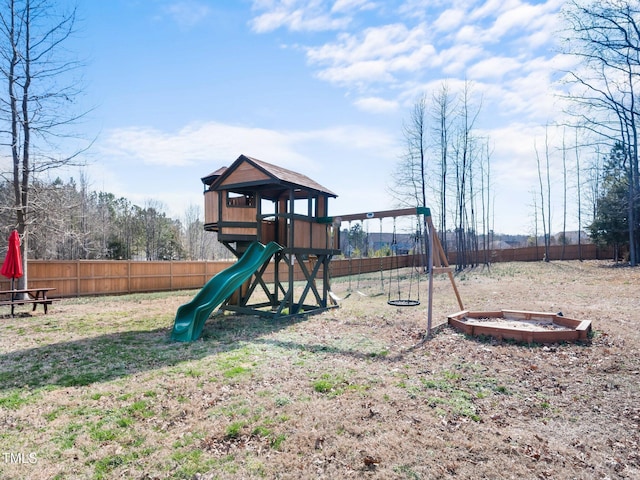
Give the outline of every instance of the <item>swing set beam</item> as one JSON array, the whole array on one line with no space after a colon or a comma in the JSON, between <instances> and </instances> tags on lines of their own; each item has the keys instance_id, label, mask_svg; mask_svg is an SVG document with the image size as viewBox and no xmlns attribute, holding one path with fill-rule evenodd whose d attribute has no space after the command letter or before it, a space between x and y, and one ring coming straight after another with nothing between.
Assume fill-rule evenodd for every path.
<instances>
[{"instance_id":1,"label":"swing set beam","mask_svg":"<svg viewBox=\"0 0 640 480\"><path fill-rule=\"evenodd\" d=\"M431 210L427 207L409 208L351 214L333 217L320 217L316 220L320 223L332 223L337 226L343 221L363 220L377 218L394 218L403 216L420 215L424 215L425 221L425 228L428 234L426 237L427 242L428 262L429 284L428 293L428 314L427 337L431 337L432 316L433 276L436 274L447 273L454 291L458 304L463 311L464 309L463 303L455 282L452 270L448 263L446 255L437 235L431 216Z\"/></svg>"},{"instance_id":2,"label":"swing set beam","mask_svg":"<svg viewBox=\"0 0 640 480\"><path fill-rule=\"evenodd\" d=\"M430 209L426 207L416 207L414 208L410 208L390 210L367 212L330 217L320 217L316 220L320 223L338 223L342 221L346 221L363 220L377 218L393 218L402 216L421 215L431 216Z\"/></svg>"}]
</instances>

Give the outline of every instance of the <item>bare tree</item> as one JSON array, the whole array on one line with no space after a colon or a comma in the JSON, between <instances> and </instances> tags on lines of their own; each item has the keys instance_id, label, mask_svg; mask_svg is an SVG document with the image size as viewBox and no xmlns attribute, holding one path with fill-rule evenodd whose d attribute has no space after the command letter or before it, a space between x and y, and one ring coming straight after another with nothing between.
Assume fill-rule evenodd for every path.
<instances>
[{"instance_id":1,"label":"bare tree","mask_svg":"<svg viewBox=\"0 0 640 480\"><path fill-rule=\"evenodd\" d=\"M627 217L629 240L630 265L637 265L640 258L636 212L639 201L640 181L638 170L638 116L640 112L637 105L638 94L637 89L640 65L640 6L636 0L602 0L585 2L570 0L564 10L567 27L566 52L581 59L582 69L568 73L574 89L569 97L574 107L573 113L584 128L599 135L608 141L610 146L620 143L625 157L624 161L628 167L628 200Z\"/></svg>"},{"instance_id":2,"label":"bare tree","mask_svg":"<svg viewBox=\"0 0 640 480\"><path fill-rule=\"evenodd\" d=\"M599 147L597 145L593 156L587 170L587 177L586 181L587 189L586 197L589 205L591 220L595 219L597 215L597 208L598 200L602 195L603 162Z\"/></svg>"},{"instance_id":3,"label":"bare tree","mask_svg":"<svg viewBox=\"0 0 640 480\"><path fill-rule=\"evenodd\" d=\"M475 107L472 102L471 87L470 82L466 82L460 97L459 123L457 137L454 147L454 157L456 184L456 215L455 219L456 231L457 269L462 270L470 264L471 259L469 258L470 242L476 241L472 238L476 235L474 222L473 193L473 181L474 161L480 150L473 132L480 112L480 107ZM471 205L471 215L468 209Z\"/></svg>"},{"instance_id":4,"label":"bare tree","mask_svg":"<svg viewBox=\"0 0 640 480\"><path fill-rule=\"evenodd\" d=\"M200 258L201 246L201 238L203 237L204 229L200 222L200 207L191 203L185 210L183 223L184 225L184 234L186 257L191 260Z\"/></svg>"},{"instance_id":5,"label":"bare tree","mask_svg":"<svg viewBox=\"0 0 640 480\"><path fill-rule=\"evenodd\" d=\"M566 138L565 131L563 128L562 145L562 161L563 183L563 218L561 238L562 246L561 255L561 259L564 260L565 253L565 249L567 242L567 234L566 230L567 226L567 192L568 188L567 177L567 155Z\"/></svg>"},{"instance_id":6,"label":"bare tree","mask_svg":"<svg viewBox=\"0 0 640 480\"><path fill-rule=\"evenodd\" d=\"M550 260L549 256L550 252L549 250L550 244L550 213L549 216L549 224L547 223L547 219L545 216L545 203L550 207L548 196L550 193L550 188L548 184L546 190L544 185L540 155L536 144L534 141L534 146L536 157L537 168L539 184L540 206L544 239L544 243L545 251L544 260L548 262ZM548 180L549 163L548 142L548 137L545 133L545 144L547 179ZM548 197L544 197L546 193Z\"/></svg>"},{"instance_id":7,"label":"bare tree","mask_svg":"<svg viewBox=\"0 0 640 480\"><path fill-rule=\"evenodd\" d=\"M578 253L579 261L582 261L582 196L581 173L580 152L578 140L578 130L575 130L576 135L574 147L576 166L577 211L578 233Z\"/></svg>"},{"instance_id":8,"label":"bare tree","mask_svg":"<svg viewBox=\"0 0 640 480\"><path fill-rule=\"evenodd\" d=\"M439 183L438 228L441 238L441 242L446 254L448 251L448 243L446 239L448 224L447 226L448 205L447 201L449 185L447 181L449 162L450 133L452 122L452 110L454 107L454 101L450 93L447 83L443 82L438 92L433 95L432 102L433 135L438 153L440 173L439 174Z\"/></svg>"},{"instance_id":9,"label":"bare tree","mask_svg":"<svg viewBox=\"0 0 640 480\"><path fill-rule=\"evenodd\" d=\"M218 252L216 252L216 248L217 241L214 232L205 232L203 223L201 219L201 206L190 204L185 211L183 221L185 252L187 258L193 260L205 260L218 257ZM225 248L224 250L229 251Z\"/></svg>"},{"instance_id":10,"label":"bare tree","mask_svg":"<svg viewBox=\"0 0 640 480\"><path fill-rule=\"evenodd\" d=\"M491 223L490 219L492 210L490 206L491 200L491 180L490 176L491 168L490 162L491 158L491 153L488 140L485 146L485 154L480 159L481 193L482 223L482 230L484 257L483 261L485 265L489 265L490 261L488 250L491 248L491 231L490 227Z\"/></svg>"},{"instance_id":11,"label":"bare tree","mask_svg":"<svg viewBox=\"0 0 640 480\"><path fill-rule=\"evenodd\" d=\"M533 231L532 238L529 239L528 246L535 246L536 250L536 255L539 246L538 237L539 237L538 220L538 215L537 196L538 194L534 191L530 191L533 203L532 205L534 213L533 220L533 226L532 224Z\"/></svg>"},{"instance_id":12,"label":"bare tree","mask_svg":"<svg viewBox=\"0 0 640 480\"><path fill-rule=\"evenodd\" d=\"M399 163L393 176L394 185L392 193L400 203L410 207L427 207L426 165L427 157L427 96L423 93L417 99L411 112L409 123L403 125L403 134L406 144L406 149L403 160ZM424 254L423 265L427 264L426 256L427 248L427 233L428 229L426 216L424 215L422 229L425 233L423 249Z\"/></svg>"},{"instance_id":13,"label":"bare tree","mask_svg":"<svg viewBox=\"0 0 640 480\"><path fill-rule=\"evenodd\" d=\"M21 246L24 274L19 283L20 288L26 286L29 229L31 224L31 205L30 192L33 176L41 172L71 163L75 155L60 155L55 142L65 135L66 129L82 116L73 114L73 102L79 93L77 83L71 74L79 68L80 64L69 58L69 53L62 47L74 31L76 15L75 9L65 13L59 13L57 6L48 0L2 0L0 11L0 74L5 86L5 96L0 96L0 121L5 123L0 128L1 142L11 149L12 171L3 173L3 177L11 181L14 195L12 208L15 214L15 225L22 239Z\"/></svg>"},{"instance_id":14,"label":"bare tree","mask_svg":"<svg viewBox=\"0 0 640 480\"><path fill-rule=\"evenodd\" d=\"M473 102L471 84L466 82L454 109L453 99L458 97L451 94L445 82L437 93L431 97L432 104L428 107L426 95L421 95L417 100L411 113L410 121L402 127L407 147L403 158L397 165L393 177L393 186L390 190L402 206L426 206L430 194L434 197L439 209L439 229L442 236L441 242L447 250L448 215L453 214L452 222L456 231L457 269L465 268L470 260L469 252L474 248L477 262L479 243L479 221L485 233L487 228L489 215L488 165L490 149L484 147L475 134L474 129L481 108ZM480 193L473 179L480 174ZM436 160L428 162L427 158L430 153ZM477 201L482 201L481 211L478 208ZM455 202L448 199L455 194ZM433 185L429 183L429 179L434 179ZM454 207L449 211L450 203ZM431 122L428 129L427 121Z\"/></svg>"},{"instance_id":15,"label":"bare tree","mask_svg":"<svg viewBox=\"0 0 640 480\"><path fill-rule=\"evenodd\" d=\"M427 119L426 114L426 95L423 94L417 98L410 115L409 123L403 124L403 136L406 143L406 149L402 159L397 165L393 175L393 184L390 188L392 194L401 205L412 207L421 206L426 206L426 178L425 174L426 164L427 135L426 126Z\"/></svg>"}]
</instances>

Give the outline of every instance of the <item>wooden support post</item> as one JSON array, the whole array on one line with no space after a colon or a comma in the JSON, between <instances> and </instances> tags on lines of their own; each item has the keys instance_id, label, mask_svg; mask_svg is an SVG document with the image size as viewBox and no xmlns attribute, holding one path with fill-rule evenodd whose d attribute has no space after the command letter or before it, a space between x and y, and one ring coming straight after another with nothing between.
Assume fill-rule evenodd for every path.
<instances>
[{"instance_id":1,"label":"wooden support post","mask_svg":"<svg viewBox=\"0 0 640 480\"><path fill-rule=\"evenodd\" d=\"M427 338L431 337L432 322L433 298L433 277L434 273L433 256L433 247L434 245L433 236L435 232L430 221L430 216L425 215L425 218L428 218L427 223L428 226L425 232L428 236L428 249L427 247L428 255L428 304L427 327Z\"/></svg>"},{"instance_id":2,"label":"wooden support post","mask_svg":"<svg viewBox=\"0 0 640 480\"><path fill-rule=\"evenodd\" d=\"M440 242L434 227L431 216L427 214L427 223L432 236L433 236L434 252L434 266L436 270L445 269L443 271L447 273L454 291L460 310L464 310L464 306L458 289L455 282L453 273L450 267L443 248Z\"/></svg>"},{"instance_id":3,"label":"wooden support post","mask_svg":"<svg viewBox=\"0 0 640 480\"><path fill-rule=\"evenodd\" d=\"M460 310L464 310L464 306L458 289L454 279L454 275L446 257L445 253L434 226L432 220L429 209L426 209L425 218L429 240L428 249L428 259L429 282L428 305L427 334L428 338L431 335L432 317L433 275L437 273L447 273L455 294Z\"/></svg>"}]
</instances>

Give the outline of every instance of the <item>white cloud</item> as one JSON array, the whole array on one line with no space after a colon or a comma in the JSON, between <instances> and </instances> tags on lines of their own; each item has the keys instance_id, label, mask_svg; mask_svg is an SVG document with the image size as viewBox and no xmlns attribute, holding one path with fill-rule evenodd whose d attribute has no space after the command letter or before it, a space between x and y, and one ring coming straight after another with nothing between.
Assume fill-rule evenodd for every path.
<instances>
[{"instance_id":1,"label":"white cloud","mask_svg":"<svg viewBox=\"0 0 640 480\"><path fill-rule=\"evenodd\" d=\"M332 41L304 47L309 65L316 68L315 77L332 84L357 92L356 107L365 111L376 112L393 111L401 98L407 98L407 92L415 92L417 85L438 83L445 78L476 80L486 86L488 97L494 99L504 116L509 111L533 115L539 119L542 111L547 110L553 66L533 59L534 49L543 48L551 42L562 0L551 0L534 4L519 0L489 0L470 3L462 0L450 2L407 0L398 9L409 21L384 24L337 34ZM280 15L280 24L290 27L314 16L321 22L327 15L333 19L340 18L339 13L344 13L350 19L363 10L383 7L366 0L345 0L332 2L288 0L275 1L255 0L254 8L266 14ZM388 85L397 97L381 101L378 89ZM422 15L411 15L411 9L424 11Z\"/></svg>"},{"instance_id":2,"label":"white cloud","mask_svg":"<svg viewBox=\"0 0 640 480\"><path fill-rule=\"evenodd\" d=\"M377 82L384 82L388 83L393 81L393 77L389 71L388 64L383 61L360 61L358 63L328 68L321 70L318 74L318 78L334 84L349 87L365 84L367 85Z\"/></svg>"},{"instance_id":3,"label":"white cloud","mask_svg":"<svg viewBox=\"0 0 640 480\"><path fill-rule=\"evenodd\" d=\"M149 128L114 129L106 133L106 137L96 147L103 158L120 159L131 165L139 163L154 167L188 167L205 163L230 163L241 154L252 156L289 168L315 168L312 156L300 153L305 149L305 145L322 143L342 148L346 147L359 149L388 150L393 148L393 141L385 133L375 129L358 126L337 126L324 129L291 131L279 131L263 128L222 124L215 122L189 125L172 134Z\"/></svg>"},{"instance_id":4,"label":"white cloud","mask_svg":"<svg viewBox=\"0 0 640 480\"><path fill-rule=\"evenodd\" d=\"M476 8L471 9L468 16L470 20L475 21L481 20L488 17L494 17L499 14L499 12L512 9L520 4L520 0L487 0Z\"/></svg>"},{"instance_id":5,"label":"white cloud","mask_svg":"<svg viewBox=\"0 0 640 480\"><path fill-rule=\"evenodd\" d=\"M539 30L534 32L529 35L524 36L519 42L522 46L521 48L523 49L531 50L551 43L553 39L553 35L551 31L547 30Z\"/></svg>"},{"instance_id":6,"label":"white cloud","mask_svg":"<svg viewBox=\"0 0 640 480\"><path fill-rule=\"evenodd\" d=\"M360 12L371 10L377 8L377 4L369 0L337 0L333 3L320 0L254 0L252 7L253 12L260 12L250 22L252 29L257 33L266 33L282 28L297 32L309 31L314 32L340 30L345 29L353 21L353 16Z\"/></svg>"},{"instance_id":7,"label":"white cloud","mask_svg":"<svg viewBox=\"0 0 640 480\"><path fill-rule=\"evenodd\" d=\"M560 97L564 87L557 80L559 76L557 69L561 66L569 69L575 60L559 54L550 58L540 57L528 59L518 75L511 75L508 81L499 82L492 86L496 89L495 99L501 110L521 116L526 115L530 120L544 123L555 120L561 122L566 106Z\"/></svg>"},{"instance_id":8,"label":"white cloud","mask_svg":"<svg viewBox=\"0 0 640 480\"><path fill-rule=\"evenodd\" d=\"M409 29L404 24L391 24L367 29L358 35L340 34L336 42L318 47L307 48L307 57L310 64L325 67L317 74L320 78L340 85L363 84L393 81L396 73L414 71L424 67L435 58L435 49L428 42L427 36L422 25Z\"/></svg>"},{"instance_id":9,"label":"white cloud","mask_svg":"<svg viewBox=\"0 0 640 480\"><path fill-rule=\"evenodd\" d=\"M338 12L343 12L369 10L373 9L376 7L375 3L371 2L368 0L336 0L331 9L331 12L335 13Z\"/></svg>"},{"instance_id":10,"label":"white cloud","mask_svg":"<svg viewBox=\"0 0 640 480\"><path fill-rule=\"evenodd\" d=\"M544 127L540 125L520 122L513 122L508 125L482 131L483 134L490 138L494 146L494 151L493 155L495 159L500 161L495 170L495 174L508 176L510 175L521 176L518 166L522 164L522 158L534 158L534 139L544 134Z\"/></svg>"},{"instance_id":11,"label":"white cloud","mask_svg":"<svg viewBox=\"0 0 640 480\"><path fill-rule=\"evenodd\" d=\"M341 125L315 130L297 132L293 135L297 144L312 141L320 141L341 148L356 149L367 153L378 152L383 154L388 153L394 150L396 146L394 137L386 131L370 127L364 127L360 125Z\"/></svg>"},{"instance_id":12,"label":"white cloud","mask_svg":"<svg viewBox=\"0 0 640 480\"><path fill-rule=\"evenodd\" d=\"M385 113L392 112L397 110L399 106L397 101L393 100L389 100L377 97L365 97L358 99L354 102L355 106L361 110L372 113Z\"/></svg>"},{"instance_id":13,"label":"white cloud","mask_svg":"<svg viewBox=\"0 0 640 480\"><path fill-rule=\"evenodd\" d=\"M477 58L481 58L486 52L478 45L462 43L453 45L449 48L442 49L438 54L437 61L433 63L440 67L445 75L450 76L459 76L464 77L468 63Z\"/></svg>"},{"instance_id":14,"label":"white cloud","mask_svg":"<svg viewBox=\"0 0 640 480\"><path fill-rule=\"evenodd\" d=\"M558 0L550 0L544 3L532 4L518 0L503 1L499 0L490 0L474 8L466 3L462 3L458 6L444 11L434 23L435 27L442 33L445 39L454 38L456 42L468 43L478 45L494 45L504 41L505 37L517 41L522 41L522 37L530 36L529 40L533 40L536 46L550 40L552 35L558 29L558 11L562 3ZM503 42L500 49L506 48ZM527 44L527 48L531 49L531 44Z\"/></svg>"},{"instance_id":15,"label":"white cloud","mask_svg":"<svg viewBox=\"0 0 640 480\"><path fill-rule=\"evenodd\" d=\"M387 59L392 59L399 55L406 53L423 46L427 38L422 25L410 29L404 24L397 23L385 25L381 27L373 27L366 29L360 34L341 34L335 43L322 46L318 48L308 48L307 55L310 61L320 63L326 62L337 63L350 63L378 58Z\"/></svg>"},{"instance_id":16,"label":"white cloud","mask_svg":"<svg viewBox=\"0 0 640 480\"><path fill-rule=\"evenodd\" d=\"M485 43L479 27L475 25L465 25L459 28L455 36L454 42L458 43L467 44L474 44L479 46L480 44Z\"/></svg>"},{"instance_id":17,"label":"white cloud","mask_svg":"<svg viewBox=\"0 0 640 480\"><path fill-rule=\"evenodd\" d=\"M250 21L251 28L257 33L264 33L283 28L296 32L341 30L347 27L351 21L349 13L360 8L365 8L367 2L355 0L345 1L330 10L326 2L315 0L309 1L289 0L253 1L253 11L262 11Z\"/></svg>"},{"instance_id":18,"label":"white cloud","mask_svg":"<svg viewBox=\"0 0 640 480\"><path fill-rule=\"evenodd\" d=\"M527 32L533 32L539 35L544 34L549 39L553 32L557 30L558 22L558 11L562 3L555 0L551 0L547 2L536 4L530 4L517 1L512 1L503 5L492 26L486 30L483 36L485 41L490 42L497 42L507 35L514 34L521 36Z\"/></svg>"},{"instance_id":19,"label":"white cloud","mask_svg":"<svg viewBox=\"0 0 640 480\"><path fill-rule=\"evenodd\" d=\"M488 36L497 42L506 34L514 30L527 30L532 24L539 13L539 9L534 6L526 4L521 4L513 8L508 9L499 15L492 26L487 32Z\"/></svg>"},{"instance_id":20,"label":"white cloud","mask_svg":"<svg viewBox=\"0 0 640 480\"><path fill-rule=\"evenodd\" d=\"M469 79L475 80L494 79L499 80L508 73L521 68L522 66L518 60L514 58L495 56L480 61L468 68L467 73Z\"/></svg>"},{"instance_id":21,"label":"white cloud","mask_svg":"<svg viewBox=\"0 0 640 480\"><path fill-rule=\"evenodd\" d=\"M443 12L434 23L435 30L444 31L450 31L458 28L460 24L462 24L465 17L467 13L462 9L448 9Z\"/></svg>"},{"instance_id":22,"label":"white cloud","mask_svg":"<svg viewBox=\"0 0 640 480\"><path fill-rule=\"evenodd\" d=\"M170 16L182 27L190 27L195 25L210 15L211 11L210 6L194 0L183 0L181 1L174 2L164 7L164 12Z\"/></svg>"},{"instance_id":23,"label":"white cloud","mask_svg":"<svg viewBox=\"0 0 640 480\"><path fill-rule=\"evenodd\" d=\"M293 152L290 146L293 140L286 132L257 128L228 125L212 122L202 124L190 125L174 133L169 133L149 128L129 128L117 129L107 132L106 138L98 147L104 156L126 158L131 162L141 162L147 165L168 167L173 166L189 166L203 161L222 160L227 162L236 158L239 154L256 155L260 152L276 159L284 166L308 161Z\"/></svg>"}]
</instances>

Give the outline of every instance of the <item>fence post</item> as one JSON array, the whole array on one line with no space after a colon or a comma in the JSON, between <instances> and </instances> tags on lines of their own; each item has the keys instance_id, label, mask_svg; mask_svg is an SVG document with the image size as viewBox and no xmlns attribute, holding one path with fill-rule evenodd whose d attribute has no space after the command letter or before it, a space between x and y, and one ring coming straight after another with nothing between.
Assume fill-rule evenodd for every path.
<instances>
[{"instance_id":1,"label":"fence post","mask_svg":"<svg viewBox=\"0 0 640 480\"><path fill-rule=\"evenodd\" d=\"M76 263L76 296L80 296L80 283L81 285L80 276L80 260L78 259Z\"/></svg>"}]
</instances>

